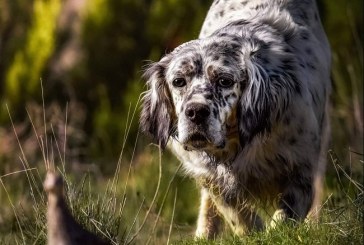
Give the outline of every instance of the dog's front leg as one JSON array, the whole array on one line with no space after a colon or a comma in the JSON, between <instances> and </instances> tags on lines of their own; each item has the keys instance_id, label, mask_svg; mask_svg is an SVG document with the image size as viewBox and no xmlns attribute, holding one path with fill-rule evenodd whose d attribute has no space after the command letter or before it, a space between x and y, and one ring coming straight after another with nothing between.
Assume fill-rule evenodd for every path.
<instances>
[{"instance_id":1,"label":"dog's front leg","mask_svg":"<svg viewBox=\"0 0 364 245\"><path fill-rule=\"evenodd\" d=\"M219 230L221 219L217 212L216 208L211 198L207 189L203 188L201 190L201 200L199 214L197 222L197 227L196 232L195 234L196 238L203 238L212 239L216 237L219 231Z\"/></svg>"},{"instance_id":2,"label":"dog's front leg","mask_svg":"<svg viewBox=\"0 0 364 245\"><path fill-rule=\"evenodd\" d=\"M308 177L302 177L292 178L292 181L285 191L282 193L282 197L279 204L279 209L274 213L273 218L271 222L271 227L275 227L279 223L286 220L303 221L306 217L312 205L314 196L312 178Z\"/></svg>"}]
</instances>

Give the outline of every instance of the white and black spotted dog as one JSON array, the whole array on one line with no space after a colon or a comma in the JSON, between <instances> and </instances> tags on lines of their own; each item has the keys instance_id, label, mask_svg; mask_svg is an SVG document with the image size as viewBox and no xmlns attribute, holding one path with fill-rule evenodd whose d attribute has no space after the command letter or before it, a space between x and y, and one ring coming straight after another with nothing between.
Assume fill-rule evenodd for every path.
<instances>
[{"instance_id":1,"label":"white and black spotted dog","mask_svg":"<svg viewBox=\"0 0 364 245\"><path fill-rule=\"evenodd\" d=\"M329 134L328 109L328 99L330 91L330 48L319 18L315 0L214 0L203 25L199 39L183 44L157 62L150 65L144 73L149 89L145 94L140 122L142 130L150 134L163 149L167 145L183 163L187 173L195 178L201 187L201 206L197 224L196 237L214 238L217 234L221 217L225 219L237 236L244 234L254 229L261 230L269 223L273 227L278 221L291 220L301 221L319 206ZM268 217L268 210L272 210L271 221L265 223L260 216Z\"/></svg>"}]
</instances>

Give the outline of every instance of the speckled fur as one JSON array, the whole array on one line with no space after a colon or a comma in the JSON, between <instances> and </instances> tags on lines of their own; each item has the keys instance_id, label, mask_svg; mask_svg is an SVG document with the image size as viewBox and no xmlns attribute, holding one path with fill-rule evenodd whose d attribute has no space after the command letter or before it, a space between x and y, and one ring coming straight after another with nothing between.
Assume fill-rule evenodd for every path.
<instances>
[{"instance_id":1,"label":"speckled fur","mask_svg":"<svg viewBox=\"0 0 364 245\"><path fill-rule=\"evenodd\" d=\"M269 221L261 220L259 213L272 207L276 210L270 223L273 228L278 221L290 219L300 221L306 218L310 210L315 214L320 204L321 183L324 175L326 154L329 140L328 101L331 88L330 81L331 55L329 45L321 24L315 2L310 0L253 0L247 1L215 0L208 13L198 39L183 44L146 69L145 76L149 89L144 96L140 123L142 130L151 135L162 148L168 146L183 163L187 174L195 178L201 187L201 206L195 236L212 238L217 235L221 215L237 235L242 235L254 229L262 230Z\"/></svg>"}]
</instances>

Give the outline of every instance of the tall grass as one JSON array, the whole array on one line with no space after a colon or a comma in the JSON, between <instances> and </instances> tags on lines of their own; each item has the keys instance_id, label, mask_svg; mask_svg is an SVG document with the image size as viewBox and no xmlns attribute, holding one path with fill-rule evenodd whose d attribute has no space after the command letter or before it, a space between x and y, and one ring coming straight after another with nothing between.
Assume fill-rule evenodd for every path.
<instances>
[{"instance_id":1,"label":"tall grass","mask_svg":"<svg viewBox=\"0 0 364 245\"><path fill-rule=\"evenodd\" d=\"M1 205L10 208L1 210L0 217L0 244L46 244L46 218L47 198L42 188L43 178L47 170L55 170L61 173L65 181L65 197L72 215L85 227L89 230L108 240L113 244L127 244L143 242L153 244L155 240L154 233L157 229L165 202L173 181L179 168L177 168L166 185L162 189L162 159L160 150L151 159L158 168L156 182L152 183L154 195L152 199L148 199L137 191L139 183L135 184L136 178L131 174L134 168L133 164L140 165L145 165L142 156L139 163L134 163L133 156L127 165L123 160L123 150L128 140L128 135L136 110L129 111L125 136L119 159L112 179L99 178L90 172L78 174L67 171L69 163L67 163L66 138L61 145L53 129L54 125L46 121L46 109L43 103L43 130L37 129L29 113L29 119L42 156L43 165L32 167L26 155L9 111L9 117L13 126L13 132L18 144L20 154L19 158L23 169L5 174L0 176L1 190L0 195L8 200L0 200ZM20 180L24 188L18 192L13 184L16 180ZM170 239L173 224L169 222L169 232L162 235L163 239ZM52 135L48 138L47 127L51 128ZM67 125L64 126L64 135L67 136ZM64 122L67 124L67 108ZM136 138L134 150L137 142Z\"/></svg>"}]
</instances>

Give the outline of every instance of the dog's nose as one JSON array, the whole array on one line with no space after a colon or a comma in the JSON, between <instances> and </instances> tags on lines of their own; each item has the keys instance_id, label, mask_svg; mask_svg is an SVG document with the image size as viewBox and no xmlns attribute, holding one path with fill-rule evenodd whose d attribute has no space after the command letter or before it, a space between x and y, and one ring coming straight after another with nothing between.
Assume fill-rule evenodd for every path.
<instances>
[{"instance_id":1,"label":"dog's nose","mask_svg":"<svg viewBox=\"0 0 364 245\"><path fill-rule=\"evenodd\" d=\"M185 114L189 120L190 119L193 122L197 124L202 124L207 118L210 114L210 110L208 106L204 104L196 103L192 103L188 105L185 111Z\"/></svg>"}]
</instances>

